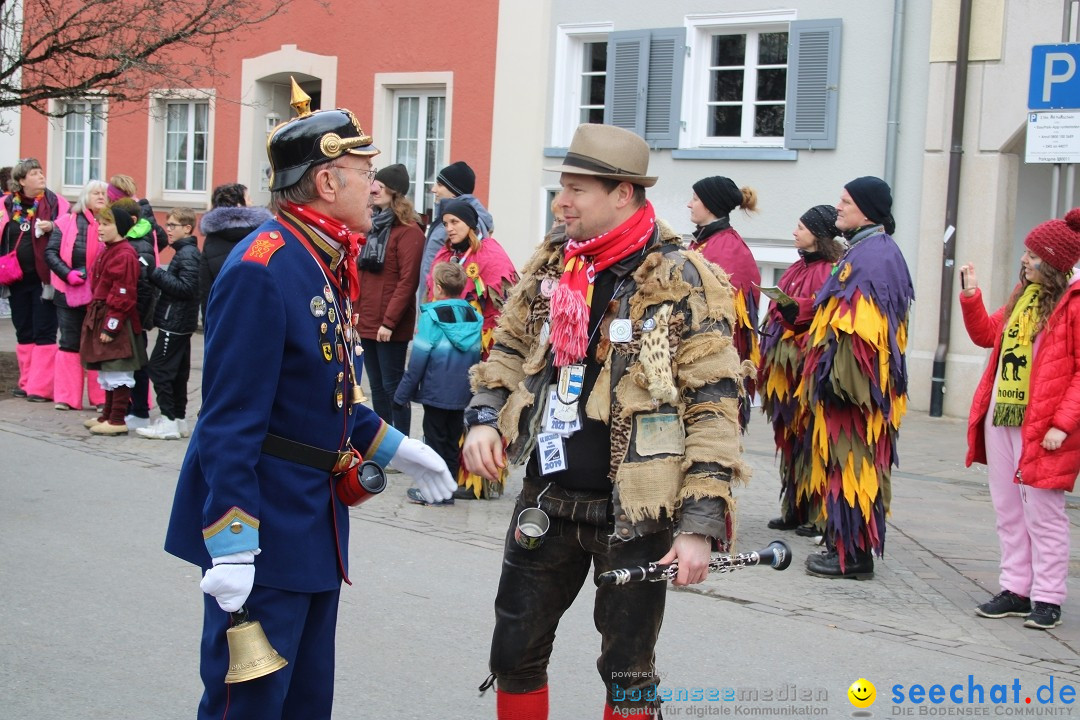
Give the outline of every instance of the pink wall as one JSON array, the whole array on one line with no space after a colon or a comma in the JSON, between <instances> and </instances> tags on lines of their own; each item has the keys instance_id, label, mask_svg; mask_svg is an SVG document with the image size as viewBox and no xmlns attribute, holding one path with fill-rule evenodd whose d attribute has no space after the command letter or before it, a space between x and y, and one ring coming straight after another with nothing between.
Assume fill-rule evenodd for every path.
<instances>
[{"instance_id":1,"label":"pink wall","mask_svg":"<svg viewBox=\"0 0 1080 720\"><path fill-rule=\"evenodd\" d=\"M225 40L223 57L216 64L222 75L210 84L216 88L213 183L230 182L237 169L240 106L227 100L240 97L241 60L279 50L282 44L295 44L300 51L338 56L337 104L352 110L366 129L370 128L375 72L454 72L452 132L448 161L466 160L478 173L476 195L486 203L488 193L498 12L498 0L485 0L441 6L422 0L373 0L350 4L335 3L333 15L312 0L296 0L285 12L255 29ZM146 185L146 159L149 124L146 105L112 105L108 122L106 176L122 172L134 177L141 191ZM30 110L23 114L21 137L22 156L33 155L46 162L46 119Z\"/></svg>"}]
</instances>

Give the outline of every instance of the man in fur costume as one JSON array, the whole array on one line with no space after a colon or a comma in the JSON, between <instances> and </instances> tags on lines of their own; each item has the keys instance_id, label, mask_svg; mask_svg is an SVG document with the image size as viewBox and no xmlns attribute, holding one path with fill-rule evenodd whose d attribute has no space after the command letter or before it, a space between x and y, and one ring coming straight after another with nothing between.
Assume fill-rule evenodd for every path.
<instances>
[{"instance_id":1,"label":"man in fur costume","mask_svg":"<svg viewBox=\"0 0 1080 720\"><path fill-rule=\"evenodd\" d=\"M712 544L729 542L733 506L731 486L749 476L742 459L737 407L745 373L732 342L733 291L725 273L694 252L680 250L679 237L658 219L644 192L657 181L648 175L648 146L637 134L611 126L588 124L579 126L563 165L548 169L562 173L558 203L566 221L537 250L504 308L488 360L472 369L474 397L466 413L465 461L471 471L493 479L507 463L529 463L506 541L487 685L497 681L498 718L547 718L547 667L557 624L589 576L620 567L679 561L678 586L704 581ZM605 717L660 717L654 650L664 612L666 587L658 582L599 587L595 600L595 622L603 638L598 667L606 692ZM524 509L539 506L552 520L541 547L525 550L513 537L518 514Z\"/></svg>"}]
</instances>

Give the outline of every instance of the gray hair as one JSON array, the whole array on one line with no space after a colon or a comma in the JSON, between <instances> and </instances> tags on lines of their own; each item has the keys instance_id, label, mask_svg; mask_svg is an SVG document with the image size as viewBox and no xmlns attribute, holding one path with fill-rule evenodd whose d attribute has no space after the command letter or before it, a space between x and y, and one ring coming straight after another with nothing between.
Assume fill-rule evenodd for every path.
<instances>
[{"instance_id":1,"label":"gray hair","mask_svg":"<svg viewBox=\"0 0 1080 720\"><path fill-rule=\"evenodd\" d=\"M86 208L87 203L91 192L95 190L100 190L107 193L108 185L105 181L99 180L90 180L80 193L77 200L72 206L71 211L74 215L83 212Z\"/></svg>"},{"instance_id":2,"label":"gray hair","mask_svg":"<svg viewBox=\"0 0 1080 720\"><path fill-rule=\"evenodd\" d=\"M315 183L315 176L325 163L318 163L310 166L296 183L286 188L272 192L270 204L275 213L281 211L286 203L290 203L298 205L306 205L318 199L319 195ZM338 183L343 187L347 187L347 174L341 171L337 166L328 165Z\"/></svg>"}]
</instances>

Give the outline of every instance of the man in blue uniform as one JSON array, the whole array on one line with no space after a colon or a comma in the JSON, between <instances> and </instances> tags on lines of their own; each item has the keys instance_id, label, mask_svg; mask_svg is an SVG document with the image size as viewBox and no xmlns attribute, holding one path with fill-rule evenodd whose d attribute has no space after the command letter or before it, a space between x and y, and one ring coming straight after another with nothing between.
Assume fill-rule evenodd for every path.
<instances>
[{"instance_id":1,"label":"man in blue uniform","mask_svg":"<svg viewBox=\"0 0 1080 720\"><path fill-rule=\"evenodd\" d=\"M336 484L356 461L353 450L383 466L389 463L411 476L432 503L449 498L456 485L439 456L419 441L404 437L360 403L357 371L359 339L351 329L357 292L355 259L362 233L371 227L370 190L376 149L350 110L307 111L307 99L294 84L294 104L300 116L276 128L268 144L272 196L277 215L239 243L225 263L210 293L207 307L202 411L181 471L165 545L166 551L205 569L201 674L205 689L197 717L203 718L274 718L330 718L333 692L335 631L341 580L348 582L348 509L335 492ZM247 682L224 684L229 661L226 633L232 612L246 606L261 624L271 645L289 662L283 669Z\"/></svg>"}]
</instances>

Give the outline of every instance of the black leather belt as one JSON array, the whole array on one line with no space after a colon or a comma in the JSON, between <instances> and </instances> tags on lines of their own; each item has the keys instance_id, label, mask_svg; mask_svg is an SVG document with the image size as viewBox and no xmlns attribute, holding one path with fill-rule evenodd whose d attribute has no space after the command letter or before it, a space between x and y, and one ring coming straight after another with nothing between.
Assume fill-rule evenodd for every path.
<instances>
[{"instance_id":1,"label":"black leather belt","mask_svg":"<svg viewBox=\"0 0 1080 720\"><path fill-rule=\"evenodd\" d=\"M344 451L330 451L288 439L283 437L267 433L262 446L262 452L272 456L328 472L343 472L359 461L349 448Z\"/></svg>"}]
</instances>

